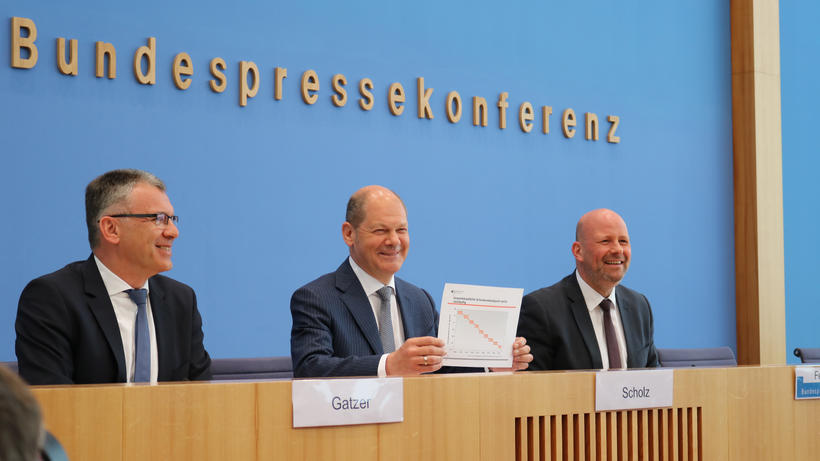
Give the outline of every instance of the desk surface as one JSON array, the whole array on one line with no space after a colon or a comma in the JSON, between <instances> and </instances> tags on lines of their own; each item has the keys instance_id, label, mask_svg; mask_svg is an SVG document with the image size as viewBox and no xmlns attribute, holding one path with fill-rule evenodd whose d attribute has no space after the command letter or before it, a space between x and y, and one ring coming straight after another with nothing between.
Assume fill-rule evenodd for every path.
<instances>
[{"instance_id":1,"label":"desk surface","mask_svg":"<svg viewBox=\"0 0 820 461\"><path fill-rule=\"evenodd\" d=\"M291 381L251 381L141 385L47 386L31 388L44 409L47 428L58 437L72 460L162 460L167 459L306 460L537 460L541 459L644 460L815 460L820 458L820 400L794 401L794 368L787 366L679 369L674 370L674 406L666 409L594 412L595 372L542 372L424 376L405 379L404 422L398 423L335 427L292 429Z\"/></svg>"}]
</instances>

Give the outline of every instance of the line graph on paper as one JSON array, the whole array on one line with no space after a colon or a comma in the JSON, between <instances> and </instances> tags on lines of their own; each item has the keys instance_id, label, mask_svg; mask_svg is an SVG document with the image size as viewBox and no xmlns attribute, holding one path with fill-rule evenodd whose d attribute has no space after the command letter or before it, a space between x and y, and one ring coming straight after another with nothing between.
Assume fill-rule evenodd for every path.
<instances>
[{"instance_id":1,"label":"line graph on paper","mask_svg":"<svg viewBox=\"0 0 820 461\"><path fill-rule=\"evenodd\" d=\"M446 283L442 297L438 337L445 342L445 355L442 362L445 366L506 368L513 365L513 346L519 315L523 289Z\"/></svg>"},{"instance_id":2,"label":"line graph on paper","mask_svg":"<svg viewBox=\"0 0 820 461\"><path fill-rule=\"evenodd\" d=\"M503 312L483 310L461 306L454 306L449 315L447 338L447 357L453 359L464 358L503 359L509 356L510 345L504 343L505 338L508 327L507 323L510 317L507 312Z\"/></svg>"}]
</instances>

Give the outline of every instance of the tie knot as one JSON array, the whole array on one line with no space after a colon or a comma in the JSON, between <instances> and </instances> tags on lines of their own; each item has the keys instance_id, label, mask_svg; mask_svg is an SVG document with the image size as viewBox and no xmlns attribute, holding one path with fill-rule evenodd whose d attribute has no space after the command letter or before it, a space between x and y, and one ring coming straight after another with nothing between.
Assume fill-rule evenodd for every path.
<instances>
[{"instance_id":1,"label":"tie knot","mask_svg":"<svg viewBox=\"0 0 820 461\"><path fill-rule=\"evenodd\" d=\"M599 305L604 311L609 311L613 306L613 304L611 300L607 298L604 298Z\"/></svg>"},{"instance_id":2,"label":"tie knot","mask_svg":"<svg viewBox=\"0 0 820 461\"><path fill-rule=\"evenodd\" d=\"M383 302L385 302L390 299L390 295L392 294L392 288L389 286L385 286L376 291L378 292L377 293Z\"/></svg>"},{"instance_id":3,"label":"tie knot","mask_svg":"<svg viewBox=\"0 0 820 461\"><path fill-rule=\"evenodd\" d=\"M129 289L125 291L137 306L145 306L147 297L147 290L143 288L144 289Z\"/></svg>"}]
</instances>

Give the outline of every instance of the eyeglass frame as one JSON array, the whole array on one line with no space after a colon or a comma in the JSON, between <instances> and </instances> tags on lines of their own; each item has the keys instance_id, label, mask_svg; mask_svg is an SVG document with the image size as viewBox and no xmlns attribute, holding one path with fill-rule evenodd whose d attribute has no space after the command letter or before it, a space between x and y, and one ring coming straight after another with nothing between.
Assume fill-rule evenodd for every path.
<instances>
[{"instance_id":1,"label":"eyeglass frame","mask_svg":"<svg viewBox=\"0 0 820 461\"><path fill-rule=\"evenodd\" d=\"M153 218L155 225L160 226L166 226L172 221L176 226L179 221L179 215L170 215L163 212L158 213L127 214L120 214L106 215L107 217L116 218Z\"/></svg>"}]
</instances>

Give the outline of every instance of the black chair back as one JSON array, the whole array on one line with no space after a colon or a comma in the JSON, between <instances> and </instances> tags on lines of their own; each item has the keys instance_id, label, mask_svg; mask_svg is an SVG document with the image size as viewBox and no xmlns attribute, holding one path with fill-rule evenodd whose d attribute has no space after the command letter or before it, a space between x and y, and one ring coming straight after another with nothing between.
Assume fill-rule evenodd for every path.
<instances>
[{"instance_id":1,"label":"black chair back","mask_svg":"<svg viewBox=\"0 0 820 461\"><path fill-rule=\"evenodd\" d=\"M725 347L709 348L671 349L658 349L659 362L662 367L708 367L737 366L737 362L731 348L724 346Z\"/></svg>"},{"instance_id":2,"label":"black chair back","mask_svg":"<svg viewBox=\"0 0 820 461\"><path fill-rule=\"evenodd\" d=\"M293 378L293 368L290 356L278 356L277 357L237 358L212 359L211 370L214 380L233 380L256 379L289 379Z\"/></svg>"},{"instance_id":3,"label":"black chair back","mask_svg":"<svg viewBox=\"0 0 820 461\"><path fill-rule=\"evenodd\" d=\"M820 363L820 348L796 348L794 351L794 355L800 358L803 363Z\"/></svg>"}]
</instances>

